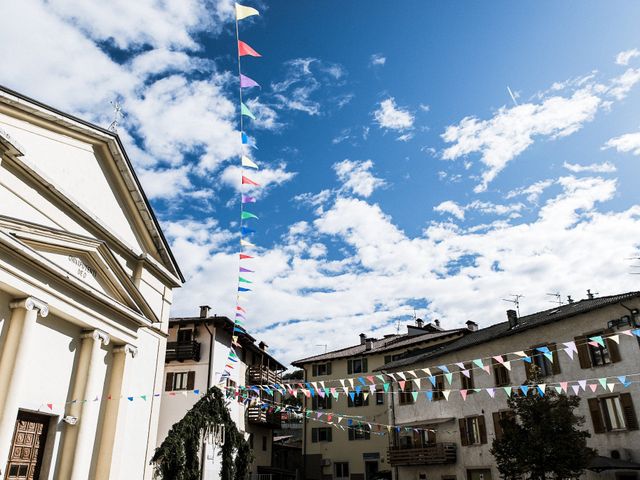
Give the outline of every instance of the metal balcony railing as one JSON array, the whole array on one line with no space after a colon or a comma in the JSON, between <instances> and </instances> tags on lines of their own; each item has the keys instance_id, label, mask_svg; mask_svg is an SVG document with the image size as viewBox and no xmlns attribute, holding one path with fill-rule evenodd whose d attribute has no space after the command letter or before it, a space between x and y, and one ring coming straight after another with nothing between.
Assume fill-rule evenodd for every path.
<instances>
[{"instance_id":1,"label":"metal balcony railing","mask_svg":"<svg viewBox=\"0 0 640 480\"><path fill-rule=\"evenodd\" d=\"M190 360L199 361L200 359L200 343L196 341L190 341L188 342L168 342L167 344L165 362Z\"/></svg>"},{"instance_id":2,"label":"metal balcony railing","mask_svg":"<svg viewBox=\"0 0 640 480\"><path fill-rule=\"evenodd\" d=\"M457 459L457 445L454 443L437 443L421 447L409 448L393 447L388 450L389 463L394 466L397 465L434 465L455 463Z\"/></svg>"}]
</instances>

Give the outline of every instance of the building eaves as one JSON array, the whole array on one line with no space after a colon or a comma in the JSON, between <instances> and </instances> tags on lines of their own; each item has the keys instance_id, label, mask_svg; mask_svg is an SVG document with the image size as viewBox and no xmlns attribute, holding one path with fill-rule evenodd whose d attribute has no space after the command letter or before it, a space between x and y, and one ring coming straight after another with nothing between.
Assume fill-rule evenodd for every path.
<instances>
[{"instance_id":1,"label":"building eaves","mask_svg":"<svg viewBox=\"0 0 640 480\"><path fill-rule=\"evenodd\" d=\"M615 295L583 300L538 312L518 318L518 327L511 328L508 321L498 323L471 333L455 341L400 359L393 361L375 369L376 371L391 370L405 367L428 360L434 359L442 355L487 342L499 338L515 335L523 331L542 326L586 313L630 299L640 297L640 292L634 291Z\"/></svg>"},{"instance_id":2,"label":"building eaves","mask_svg":"<svg viewBox=\"0 0 640 480\"><path fill-rule=\"evenodd\" d=\"M382 353L438 339L468 331L467 329L455 329L438 332L428 332L418 335L394 335L372 341L371 347L368 351L365 344L359 344L330 352L294 361L292 365L298 367L308 363L352 357L353 356L363 356Z\"/></svg>"}]
</instances>

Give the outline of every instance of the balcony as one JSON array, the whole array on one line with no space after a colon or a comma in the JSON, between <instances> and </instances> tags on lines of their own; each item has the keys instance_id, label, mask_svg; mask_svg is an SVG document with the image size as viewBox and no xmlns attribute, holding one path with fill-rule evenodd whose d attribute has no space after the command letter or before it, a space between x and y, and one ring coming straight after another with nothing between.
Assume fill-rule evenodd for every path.
<instances>
[{"instance_id":1,"label":"balcony","mask_svg":"<svg viewBox=\"0 0 640 480\"><path fill-rule=\"evenodd\" d=\"M270 369L267 366L257 365L248 367L246 373L246 381L247 385L272 385L277 383L281 383L281 378L279 374L275 371Z\"/></svg>"},{"instance_id":2,"label":"balcony","mask_svg":"<svg viewBox=\"0 0 640 480\"><path fill-rule=\"evenodd\" d=\"M457 458L457 445L454 443L437 443L416 448L407 448L393 447L388 450L389 463L393 466L402 465L430 465L451 464L456 462Z\"/></svg>"},{"instance_id":3,"label":"balcony","mask_svg":"<svg viewBox=\"0 0 640 480\"><path fill-rule=\"evenodd\" d=\"M200 343L196 341L189 341L187 342L168 342L167 344L165 362L177 361L181 362L187 360L200 361Z\"/></svg>"},{"instance_id":4,"label":"balcony","mask_svg":"<svg viewBox=\"0 0 640 480\"><path fill-rule=\"evenodd\" d=\"M247 415L249 423L274 428L280 428L281 424L281 416L280 412L276 413L269 413L265 410L258 406L252 406L247 409Z\"/></svg>"}]
</instances>

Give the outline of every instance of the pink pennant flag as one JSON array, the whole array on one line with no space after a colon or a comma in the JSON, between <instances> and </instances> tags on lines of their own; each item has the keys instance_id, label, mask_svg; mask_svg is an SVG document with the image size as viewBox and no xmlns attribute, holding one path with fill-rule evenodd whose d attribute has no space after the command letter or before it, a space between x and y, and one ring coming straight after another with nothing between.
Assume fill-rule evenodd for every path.
<instances>
[{"instance_id":1,"label":"pink pennant flag","mask_svg":"<svg viewBox=\"0 0 640 480\"><path fill-rule=\"evenodd\" d=\"M497 361L498 363L503 364L504 362L504 360L502 356L500 355L496 355L498 356L493 356L493 359Z\"/></svg>"},{"instance_id":2,"label":"pink pennant flag","mask_svg":"<svg viewBox=\"0 0 640 480\"><path fill-rule=\"evenodd\" d=\"M562 390L563 391L567 392L568 382L560 382L560 386Z\"/></svg>"},{"instance_id":3,"label":"pink pennant flag","mask_svg":"<svg viewBox=\"0 0 640 480\"><path fill-rule=\"evenodd\" d=\"M633 334L632 329L626 329L628 330L623 330L619 332L621 333L628 336L633 336Z\"/></svg>"},{"instance_id":4,"label":"pink pennant flag","mask_svg":"<svg viewBox=\"0 0 640 480\"><path fill-rule=\"evenodd\" d=\"M367 376L366 378L373 384L375 383L375 380L373 376Z\"/></svg>"},{"instance_id":5,"label":"pink pennant flag","mask_svg":"<svg viewBox=\"0 0 640 480\"><path fill-rule=\"evenodd\" d=\"M461 398L462 396L463 401L466 401L467 395L468 393L466 389L461 389L460 392Z\"/></svg>"},{"instance_id":6,"label":"pink pennant flag","mask_svg":"<svg viewBox=\"0 0 640 480\"><path fill-rule=\"evenodd\" d=\"M406 381L402 380L400 381L398 381L399 387L401 391L404 391L405 387L405 385Z\"/></svg>"},{"instance_id":7,"label":"pink pennant flag","mask_svg":"<svg viewBox=\"0 0 640 480\"><path fill-rule=\"evenodd\" d=\"M48 403L46 404L49 409L52 410L53 410L53 405L52 403Z\"/></svg>"},{"instance_id":8,"label":"pink pennant flag","mask_svg":"<svg viewBox=\"0 0 640 480\"><path fill-rule=\"evenodd\" d=\"M488 374L492 373L491 372L491 369L489 365L485 365L481 368Z\"/></svg>"},{"instance_id":9,"label":"pink pennant flag","mask_svg":"<svg viewBox=\"0 0 640 480\"><path fill-rule=\"evenodd\" d=\"M592 392L595 392L596 390L598 385L596 384L590 384L588 385Z\"/></svg>"}]
</instances>

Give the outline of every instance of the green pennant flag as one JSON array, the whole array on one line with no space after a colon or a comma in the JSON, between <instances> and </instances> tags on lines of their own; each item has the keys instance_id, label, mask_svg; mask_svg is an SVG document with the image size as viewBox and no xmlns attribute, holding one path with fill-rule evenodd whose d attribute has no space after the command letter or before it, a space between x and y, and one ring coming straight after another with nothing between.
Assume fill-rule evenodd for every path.
<instances>
[{"instance_id":1,"label":"green pennant flag","mask_svg":"<svg viewBox=\"0 0 640 480\"><path fill-rule=\"evenodd\" d=\"M453 384L452 383L452 378L453 374L451 373L446 373L445 376L447 380L449 385Z\"/></svg>"},{"instance_id":2,"label":"green pennant flag","mask_svg":"<svg viewBox=\"0 0 640 480\"><path fill-rule=\"evenodd\" d=\"M385 393L387 393L389 389L389 385L391 384L387 383L384 383L383 386Z\"/></svg>"},{"instance_id":3,"label":"green pennant flag","mask_svg":"<svg viewBox=\"0 0 640 480\"><path fill-rule=\"evenodd\" d=\"M508 386L510 387L503 387L508 396L510 397L512 393L512 387Z\"/></svg>"},{"instance_id":4,"label":"green pennant flag","mask_svg":"<svg viewBox=\"0 0 640 480\"><path fill-rule=\"evenodd\" d=\"M599 378L598 380L600 384L601 384L604 389L606 389L606 382L607 384L606 380L608 379L604 378Z\"/></svg>"},{"instance_id":5,"label":"green pennant flag","mask_svg":"<svg viewBox=\"0 0 640 480\"><path fill-rule=\"evenodd\" d=\"M249 284L253 283L253 282L246 279L242 277L239 277L239 282L243 283L247 283Z\"/></svg>"},{"instance_id":6,"label":"green pennant flag","mask_svg":"<svg viewBox=\"0 0 640 480\"><path fill-rule=\"evenodd\" d=\"M255 120L255 117L252 113L244 103L241 103L241 114L247 116L252 119Z\"/></svg>"},{"instance_id":7,"label":"green pennant flag","mask_svg":"<svg viewBox=\"0 0 640 480\"><path fill-rule=\"evenodd\" d=\"M242 211L241 215L241 219L257 219L259 218L255 215L247 211Z\"/></svg>"}]
</instances>

